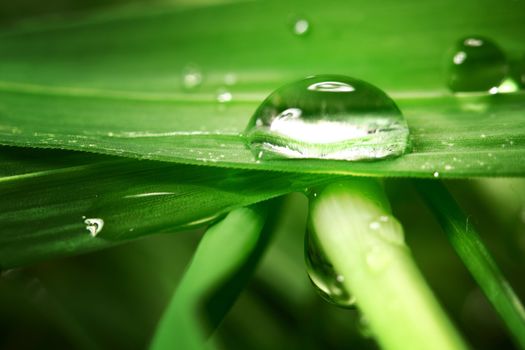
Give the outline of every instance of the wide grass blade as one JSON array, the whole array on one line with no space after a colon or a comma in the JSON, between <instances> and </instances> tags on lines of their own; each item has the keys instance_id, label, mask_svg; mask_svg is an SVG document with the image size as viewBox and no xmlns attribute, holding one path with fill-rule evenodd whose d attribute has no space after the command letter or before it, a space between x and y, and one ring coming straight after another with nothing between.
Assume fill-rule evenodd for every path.
<instances>
[{"instance_id":1,"label":"wide grass blade","mask_svg":"<svg viewBox=\"0 0 525 350\"><path fill-rule=\"evenodd\" d=\"M524 175L525 133L522 117L525 95L519 92L502 96L453 96L445 90L447 49L459 38L474 33L483 33L498 41L512 60L520 56L525 23L522 18L523 4L518 2L503 5L479 1L420 3L407 0L391 5L374 2L359 4L341 0L327 6L315 1L285 3L277 1L239 3L193 9L159 8L127 13L112 12L71 22L55 22L26 29L6 31L0 38L0 144L60 148L182 163L253 169L387 176L450 177ZM270 91L292 80L319 73L340 73L364 79L391 93L408 119L413 147L411 153L398 159L379 162L270 161L258 163L246 146L241 134L254 110ZM187 67L198 66L203 84L192 89L184 84ZM309 21L311 30L304 36L295 35L291 27L299 15ZM227 89L233 96L231 102L219 103L216 97L220 89ZM474 11L478 16L466 25L463 19Z\"/></svg>"},{"instance_id":2,"label":"wide grass blade","mask_svg":"<svg viewBox=\"0 0 525 350\"><path fill-rule=\"evenodd\" d=\"M0 268L7 268L57 256L70 255L111 246L147 234L178 231L207 224L235 208L248 205L294 191L303 191L306 187L326 181L326 177L307 175L287 175L275 172L245 171L120 159L36 172L19 174L0 178ZM20 166L24 168L25 161L20 161Z\"/></svg>"},{"instance_id":3,"label":"wide grass blade","mask_svg":"<svg viewBox=\"0 0 525 350\"><path fill-rule=\"evenodd\" d=\"M433 211L448 237L451 244L498 313L508 328L516 343L521 349L525 349L525 311L520 300L494 261L490 253L481 240L476 229L469 221L468 216L464 214L452 196L441 182L419 180L414 182L419 192Z\"/></svg>"}]
</instances>

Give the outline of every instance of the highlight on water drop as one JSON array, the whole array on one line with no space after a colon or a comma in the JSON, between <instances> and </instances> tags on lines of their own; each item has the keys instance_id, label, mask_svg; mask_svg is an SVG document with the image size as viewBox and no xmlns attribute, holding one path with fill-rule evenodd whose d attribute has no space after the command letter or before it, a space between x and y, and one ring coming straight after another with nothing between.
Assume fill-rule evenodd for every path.
<instances>
[{"instance_id":1,"label":"highlight on water drop","mask_svg":"<svg viewBox=\"0 0 525 350\"><path fill-rule=\"evenodd\" d=\"M340 75L320 75L308 77L281 87L268 96L254 113L246 129L245 134L248 145L257 159L302 158L328 159L354 161L359 160L375 160L401 155L407 151L408 145L409 130L404 117L392 99L378 88L364 81Z\"/></svg>"},{"instance_id":2,"label":"highlight on water drop","mask_svg":"<svg viewBox=\"0 0 525 350\"><path fill-rule=\"evenodd\" d=\"M486 91L491 93L495 93L499 92L499 87L508 75L509 71L509 65L506 56L500 47L494 42L486 37L478 36L469 36L459 39L453 49L449 67L448 86L454 92L465 92Z\"/></svg>"},{"instance_id":3,"label":"highlight on water drop","mask_svg":"<svg viewBox=\"0 0 525 350\"><path fill-rule=\"evenodd\" d=\"M104 220L100 218L85 218L84 223L86 226L86 231L87 229L92 237L96 237L102 230L104 226Z\"/></svg>"}]
</instances>

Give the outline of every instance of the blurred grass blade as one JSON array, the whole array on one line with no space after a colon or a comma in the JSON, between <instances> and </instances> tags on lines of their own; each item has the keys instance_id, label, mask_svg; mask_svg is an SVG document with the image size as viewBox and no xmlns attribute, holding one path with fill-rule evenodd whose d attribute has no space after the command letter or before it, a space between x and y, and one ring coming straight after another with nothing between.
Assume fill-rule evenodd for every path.
<instances>
[{"instance_id":1,"label":"blurred grass blade","mask_svg":"<svg viewBox=\"0 0 525 350\"><path fill-rule=\"evenodd\" d=\"M235 208L248 205L290 192L302 190L312 184L323 182L326 178L310 175L286 175L275 172L263 172L223 169L121 159L113 160L0 178L0 268L7 268L57 256L76 254L106 247L147 234L178 231L204 225ZM101 230L95 235L90 234L89 228Z\"/></svg>"},{"instance_id":2,"label":"blurred grass blade","mask_svg":"<svg viewBox=\"0 0 525 350\"><path fill-rule=\"evenodd\" d=\"M471 0L460 2L448 0L434 4L403 1L388 5L376 2L356 5L351 1L338 0L328 7L316 1L264 1L227 4L188 10L162 7L122 14L115 12L86 17L75 22L53 22L28 29L6 31L0 38L0 144L69 149L182 163L298 172L430 177L437 172L442 176L458 177L507 175L520 176L525 175L525 164L519 160L525 157L525 128L522 118L525 96L522 92L496 96L453 96L445 90L444 59L450 46L460 37L477 32L486 33L499 43L511 57L520 56L525 23L521 15L525 9L521 1L503 6ZM323 162L311 160L257 162L245 145L241 134L250 116L268 93L283 84L308 75L327 72L345 74L366 80L391 93L407 118L412 136L413 152L398 159L379 162ZM293 34L291 20L299 7L309 23L309 32L303 38ZM201 84L192 89L184 84L188 66L198 66ZM227 87L233 100L226 103L217 103L217 92ZM478 14L466 33L463 19L474 12Z\"/></svg>"},{"instance_id":3,"label":"blurred grass blade","mask_svg":"<svg viewBox=\"0 0 525 350\"><path fill-rule=\"evenodd\" d=\"M159 324L150 348L156 350L181 348L182 349L202 349L210 332L215 328L234 302L255 267L256 263L268 241L270 230L263 230L264 223L267 213L267 202L247 208L239 208L229 213L224 219L208 229L199 245L195 254L185 274ZM273 214L278 214L273 210Z\"/></svg>"},{"instance_id":4,"label":"blurred grass blade","mask_svg":"<svg viewBox=\"0 0 525 350\"><path fill-rule=\"evenodd\" d=\"M468 218L462 211L456 202L442 183L437 181L418 180L414 182L420 194L433 211L455 250L496 310L499 314L510 331L516 343L521 349L525 349L525 311L520 300L496 264L491 255L481 240L475 228L469 222Z\"/></svg>"}]
</instances>

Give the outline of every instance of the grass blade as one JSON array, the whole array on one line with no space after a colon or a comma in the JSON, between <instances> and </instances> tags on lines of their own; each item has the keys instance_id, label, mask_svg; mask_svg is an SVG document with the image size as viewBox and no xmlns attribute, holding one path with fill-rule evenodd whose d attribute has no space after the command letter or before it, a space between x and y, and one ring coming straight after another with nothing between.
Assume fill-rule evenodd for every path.
<instances>
[{"instance_id":1,"label":"grass blade","mask_svg":"<svg viewBox=\"0 0 525 350\"><path fill-rule=\"evenodd\" d=\"M442 183L437 181L420 181L414 182L419 192L434 213L453 247L498 313L510 331L516 343L521 349L525 349L525 311L521 302L512 288L496 264L490 253L481 240L475 228L469 222L468 218L462 211L459 206Z\"/></svg>"},{"instance_id":2,"label":"grass blade","mask_svg":"<svg viewBox=\"0 0 525 350\"><path fill-rule=\"evenodd\" d=\"M375 180L365 179L355 179L329 185L316 194L310 206L310 224L323 254L332 265L342 286L355 297L357 305L366 318L375 337L382 348L394 350L401 349L466 349L465 345L444 313L417 268L404 241L403 230L399 223L390 213L389 203L383 191Z\"/></svg>"},{"instance_id":3,"label":"grass blade","mask_svg":"<svg viewBox=\"0 0 525 350\"><path fill-rule=\"evenodd\" d=\"M231 212L221 221L210 228L203 238L186 272L158 326L150 348L156 350L180 348L189 349L203 349L210 329L215 328L240 292L246 281L253 271L256 262L268 240L269 230L262 231L267 212L266 204L261 204L255 207L237 209ZM221 295L217 300L216 294Z\"/></svg>"},{"instance_id":4,"label":"grass blade","mask_svg":"<svg viewBox=\"0 0 525 350\"><path fill-rule=\"evenodd\" d=\"M247 2L190 9L164 7L120 15L112 12L71 22L67 21L3 32L0 44L0 144L59 148L191 164L282 171L390 176L432 177L435 172L449 177L495 176L521 176L525 174L523 162L517 161L525 157L525 131L521 120L525 97L522 92L499 96L454 96L446 91L444 66L448 48L460 37L479 32L490 36L514 59L522 53L523 3L497 4L472 0L460 2L451 0L421 3L405 0L388 5L371 2L357 5L352 1L336 0L329 8L316 1L277 1ZM392 94L408 119L414 148L412 153L398 159L380 162L323 162L307 160L290 162L257 162L246 147L240 134L258 105L268 93L283 84L308 75L328 72L350 75L369 81ZM312 30L304 38L293 34L289 16L301 8ZM200 66L203 84L192 90L184 86L185 68L193 63ZM225 87L232 91L233 101L219 105L216 91ZM237 83L229 87L224 79L233 73ZM474 12L479 15L467 25L462 19Z\"/></svg>"},{"instance_id":5,"label":"grass blade","mask_svg":"<svg viewBox=\"0 0 525 350\"><path fill-rule=\"evenodd\" d=\"M233 102L223 112L218 112L215 103L199 103L158 102L105 98L54 96L23 94L4 94L0 93L6 113L3 117L3 126L0 130L0 144L86 151L112 155L179 163L249 169L312 173L351 174L377 176L390 176L433 177L436 172L445 177L499 176L525 176L525 164L517 160L525 157L525 125L521 123L525 94L519 93L502 96L466 97L443 96L438 98L408 99L398 101L410 127L413 151L399 158L377 162L358 162L306 160L258 162L247 147L242 133L249 118L260 102ZM474 111L464 107L470 104L487 108L484 112ZM35 122L35 117L45 122ZM27 109L29 103L33 108Z\"/></svg>"},{"instance_id":6,"label":"grass blade","mask_svg":"<svg viewBox=\"0 0 525 350\"><path fill-rule=\"evenodd\" d=\"M0 268L8 268L58 256L70 255L104 248L148 234L179 231L194 227L204 226L232 209L248 205L294 191L301 191L313 184L326 181L324 177L309 175L287 175L275 172L246 171L128 160L122 159L30 173L22 160L19 164L22 174L0 178ZM102 219L105 226L93 237L87 229L86 219Z\"/></svg>"}]
</instances>

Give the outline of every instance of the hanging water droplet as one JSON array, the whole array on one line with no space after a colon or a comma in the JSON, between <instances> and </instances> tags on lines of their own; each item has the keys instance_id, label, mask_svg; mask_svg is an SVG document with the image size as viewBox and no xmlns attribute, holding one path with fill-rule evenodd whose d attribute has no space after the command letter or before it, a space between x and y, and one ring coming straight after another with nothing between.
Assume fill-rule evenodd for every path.
<instances>
[{"instance_id":1,"label":"hanging water droplet","mask_svg":"<svg viewBox=\"0 0 525 350\"><path fill-rule=\"evenodd\" d=\"M306 35L310 28L310 24L309 21L303 18L299 18L294 21L292 30L295 35L301 36Z\"/></svg>"},{"instance_id":2,"label":"hanging water droplet","mask_svg":"<svg viewBox=\"0 0 525 350\"><path fill-rule=\"evenodd\" d=\"M498 45L489 39L478 36L470 36L459 40L453 50L448 81L448 85L451 90L455 92L484 91L490 91L490 93L497 93L499 85L504 79L508 73L508 63L505 55Z\"/></svg>"},{"instance_id":3,"label":"hanging water droplet","mask_svg":"<svg viewBox=\"0 0 525 350\"><path fill-rule=\"evenodd\" d=\"M103 219L99 218L88 218L84 220L85 225L86 223L86 228L90 233L91 236L94 237L98 235L103 228L104 224L104 223Z\"/></svg>"},{"instance_id":4,"label":"hanging water droplet","mask_svg":"<svg viewBox=\"0 0 525 350\"><path fill-rule=\"evenodd\" d=\"M340 307L347 308L353 307L355 303L355 299L346 289L344 285L344 276L336 272L324 253L315 234L308 230L305 237L305 257L308 275L311 281L323 299Z\"/></svg>"},{"instance_id":5,"label":"hanging water droplet","mask_svg":"<svg viewBox=\"0 0 525 350\"><path fill-rule=\"evenodd\" d=\"M339 75L321 75L307 78L284 86L276 90L261 104L252 117L246 130L247 141L254 155L264 159L275 158L307 158L349 160L372 160L401 155L407 150L409 132L405 119L392 99L379 89L363 81Z\"/></svg>"},{"instance_id":6,"label":"hanging water droplet","mask_svg":"<svg viewBox=\"0 0 525 350\"><path fill-rule=\"evenodd\" d=\"M201 71L197 66L193 64L189 64L183 69L182 76L183 81L182 81L184 88L190 90L195 88L201 85L203 76L202 75Z\"/></svg>"}]
</instances>

